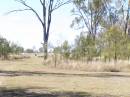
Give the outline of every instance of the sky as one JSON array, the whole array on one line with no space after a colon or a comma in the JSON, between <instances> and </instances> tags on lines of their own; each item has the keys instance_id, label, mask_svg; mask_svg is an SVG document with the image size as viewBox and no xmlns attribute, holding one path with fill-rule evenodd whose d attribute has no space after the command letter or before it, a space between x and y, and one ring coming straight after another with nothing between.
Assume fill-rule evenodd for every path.
<instances>
[{"instance_id":1,"label":"sky","mask_svg":"<svg viewBox=\"0 0 130 97\"><path fill-rule=\"evenodd\" d=\"M16 12L6 15L4 14L12 10L25 8L22 5L14 0L1 0L0 3L0 35L6 38L7 38L7 40L14 42L22 46L26 49L35 47L37 49L42 46L41 44L43 41L43 34L42 27L40 23L36 17L33 13L29 11L21 12ZM73 44L76 37L76 36L80 34L79 32L72 28L70 26L74 17L71 12L71 9L74 7L70 4L68 5L66 5L57 10L53 13L51 26L50 30L49 43L55 46L56 46L62 43L63 41L68 40L69 42L69 44ZM27 0L27 3L37 10L39 10L38 11L40 15L42 11L40 6L39 0ZM40 13L40 9L41 11Z\"/></svg>"}]
</instances>

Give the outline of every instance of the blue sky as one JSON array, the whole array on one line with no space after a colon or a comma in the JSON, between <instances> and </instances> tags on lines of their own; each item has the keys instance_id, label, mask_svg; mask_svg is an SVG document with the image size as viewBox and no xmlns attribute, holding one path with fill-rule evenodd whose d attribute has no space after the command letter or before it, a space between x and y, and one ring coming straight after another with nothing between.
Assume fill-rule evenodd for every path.
<instances>
[{"instance_id":1,"label":"blue sky","mask_svg":"<svg viewBox=\"0 0 130 97\"><path fill-rule=\"evenodd\" d=\"M5 15L3 14L7 12L16 9L23 9L21 8L25 7L18 3L13 0L1 0L0 5L0 35L1 35L9 40L17 43L26 48L31 48L35 46L37 48L41 47L41 43L43 39L42 27L40 23L33 13L29 12L24 12L12 13L8 15ZM75 30L71 28L70 27L72 21L74 17L71 13L72 5L66 5L57 10L53 13L52 22L50 32L49 42L54 45L61 44L64 40L68 40L71 45L73 43L75 38L75 37L80 33ZM29 4L37 10L39 10L41 9L40 5L39 0L27 0ZM40 14L40 11L39 12Z\"/></svg>"}]
</instances>

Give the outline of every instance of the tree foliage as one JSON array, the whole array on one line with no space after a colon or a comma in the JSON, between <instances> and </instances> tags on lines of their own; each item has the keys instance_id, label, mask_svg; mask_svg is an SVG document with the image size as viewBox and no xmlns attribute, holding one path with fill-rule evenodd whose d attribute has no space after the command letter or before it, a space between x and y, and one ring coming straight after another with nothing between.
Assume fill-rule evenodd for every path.
<instances>
[{"instance_id":1,"label":"tree foliage","mask_svg":"<svg viewBox=\"0 0 130 97\"><path fill-rule=\"evenodd\" d=\"M78 28L83 28L81 29L86 28L88 30L88 34L89 34L95 38L101 21L100 20L105 16L107 11L107 6L108 6L107 4L112 0L74 0L74 2L73 2L75 6L72 11L72 12L75 16L75 18L72 23L71 27L74 27L76 25L80 27Z\"/></svg>"},{"instance_id":2,"label":"tree foliage","mask_svg":"<svg viewBox=\"0 0 130 97\"><path fill-rule=\"evenodd\" d=\"M64 58L67 59L69 58L70 54L70 47L68 43L68 41L64 41L62 45L62 53Z\"/></svg>"},{"instance_id":3,"label":"tree foliage","mask_svg":"<svg viewBox=\"0 0 130 97\"><path fill-rule=\"evenodd\" d=\"M1 37L0 38L0 57L4 57L2 58L7 59L8 57L9 52L10 54L11 49L9 45L9 43L5 38Z\"/></svg>"},{"instance_id":4,"label":"tree foliage","mask_svg":"<svg viewBox=\"0 0 130 97\"><path fill-rule=\"evenodd\" d=\"M13 53L18 54L23 52L24 50L24 48L15 43L13 43L9 42L6 38L0 37L0 57L4 59L8 59L8 55L12 53L13 55Z\"/></svg>"}]
</instances>

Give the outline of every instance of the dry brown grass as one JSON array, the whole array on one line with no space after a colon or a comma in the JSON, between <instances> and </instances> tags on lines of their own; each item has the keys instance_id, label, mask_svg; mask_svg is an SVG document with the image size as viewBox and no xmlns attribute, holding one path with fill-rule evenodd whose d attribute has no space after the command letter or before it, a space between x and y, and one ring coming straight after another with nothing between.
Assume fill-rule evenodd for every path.
<instances>
[{"instance_id":1,"label":"dry brown grass","mask_svg":"<svg viewBox=\"0 0 130 97\"><path fill-rule=\"evenodd\" d=\"M37 70L39 71L40 70L43 68L53 68L69 70L88 71L86 72L129 72L130 70L130 65L129 61L121 61L121 60L115 63L114 62L110 62L96 61L90 62L71 60L66 60L68 61L61 59L63 60L59 59L57 61L56 68L54 63L54 59L51 55L47 61L45 61L44 62L43 57L39 57L34 55L35 54L30 54L32 55L27 55L28 57L27 59L25 55L24 58L21 56L14 56L17 57L17 60L11 59L13 60L6 60L0 61L0 69L5 70L27 70L29 69L27 68L31 68L28 70L32 70L32 71ZM7 67L9 68L6 68Z\"/></svg>"},{"instance_id":2,"label":"dry brown grass","mask_svg":"<svg viewBox=\"0 0 130 97\"><path fill-rule=\"evenodd\" d=\"M45 75L41 76L27 76L9 77L5 77L2 83L4 87L11 88L23 88L21 89L28 88L33 91L37 90L38 90L42 92L46 86L47 89L48 87L48 91L64 91L83 92L87 92L97 94L103 94L118 95L124 95L128 97L130 89L130 78L120 77L94 77L88 76L84 77L76 76L64 76ZM33 89L34 87L34 90Z\"/></svg>"},{"instance_id":3,"label":"dry brown grass","mask_svg":"<svg viewBox=\"0 0 130 97\"><path fill-rule=\"evenodd\" d=\"M59 59L58 58L56 67L61 69L74 70L78 70L92 72L129 72L130 70L130 62L126 60L127 61L123 60L120 60L115 63L114 61L109 62L99 61L94 61L90 62L84 61L68 60L66 60L68 61ZM54 59L51 59L50 57L48 64L48 65L52 67L56 66L54 64Z\"/></svg>"},{"instance_id":4,"label":"dry brown grass","mask_svg":"<svg viewBox=\"0 0 130 97\"><path fill-rule=\"evenodd\" d=\"M85 63L72 61L66 62L58 62L61 64L57 64L57 68L54 68L54 65L50 58L47 62L50 65L43 65L43 58L35 57L37 56L33 56L29 59L14 60L4 61L0 61L0 87L5 87L9 89L28 89L28 91L37 92L51 91L49 92L61 91L82 92L100 95L104 94L115 95L122 97L130 97L130 73L116 72L104 72L107 71L115 71L115 69L121 71L129 71L130 65L126 62L119 62L118 64L108 63L105 64L102 62ZM95 72L95 71L99 71L100 72ZM90 71L92 72L87 72Z\"/></svg>"},{"instance_id":5,"label":"dry brown grass","mask_svg":"<svg viewBox=\"0 0 130 97\"><path fill-rule=\"evenodd\" d=\"M44 55L42 54L38 54L38 56L36 56L33 54L27 54L23 56L22 55L18 56L19 55L13 55L13 59L9 60L1 61L0 60L0 65L2 65L1 69L10 70L11 70L12 67L14 69L15 67L20 70L26 70L28 68L35 70L39 70L44 67L55 68L69 70L75 70L91 72L129 72L130 70L130 62L128 61L122 61L122 60L115 62L117 63L111 62L96 61L90 62L82 61L70 60L66 60L68 61L58 58L57 61L56 68L54 62L55 62L54 59L54 55L53 58L51 54L51 57L50 55L47 61L45 61L44 62L43 57L38 57ZM17 60L14 59L16 57ZM8 68L5 67L7 66Z\"/></svg>"}]
</instances>

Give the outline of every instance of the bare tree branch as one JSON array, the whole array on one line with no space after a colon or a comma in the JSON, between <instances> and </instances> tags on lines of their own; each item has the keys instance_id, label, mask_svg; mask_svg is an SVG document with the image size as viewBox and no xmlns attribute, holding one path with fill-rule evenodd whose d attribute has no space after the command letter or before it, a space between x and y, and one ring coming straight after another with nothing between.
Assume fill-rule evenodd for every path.
<instances>
[{"instance_id":1,"label":"bare tree branch","mask_svg":"<svg viewBox=\"0 0 130 97\"><path fill-rule=\"evenodd\" d=\"M43 20L42 22L40 15L39 17L39 14L35 11L37 10L34 10L31 6L27 5L25 1L23 0L14 0L22 4L30 10L35 13L35 14L43 26L44 26ZM14 12L16 11L11 11ZM18 11L18 10L17 9L17 11ZM21 11L22 11L22 10L21 9ZM24 10L23 9L23 11L24 11Z\"/></svg>"},{"instance_id":2,"label":"bare tree branch","mask_svg":"<svg viewBox=\"0 0 130 97\"><path fill-rule=\"evenodd\" d=\"M72 2L72 0L69 0L65 2L61 2L57 0L57 2L54 6L52 10L53 11L57 9L66 4L68 4ZM58 2L59 2L59 3L58 4Z\"/></svg>"},{"instance_id":3,"label":"bare tree branch","mask_svg":"<svg viewBox=\"0 0 130 97\"><path fill-rule=\"evenodd\" d=\"M30 9L20 9L16 10L13 10L6 13L4 14L7 15L14 12L25 11L32 10Z\"/></svg>"},{"instance_id":4,"label":"bare tree branch","mask_svg":"<svg viewBox=\"0 0 130 97\"><path fill-rule=\"evenodd\" d=\"M42 0L40 0L40 2L43 6L43 4Z\"/></svg>"}]
</instances>

